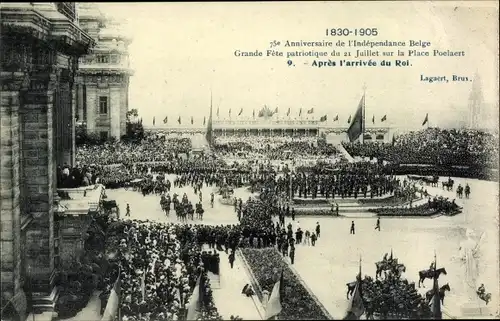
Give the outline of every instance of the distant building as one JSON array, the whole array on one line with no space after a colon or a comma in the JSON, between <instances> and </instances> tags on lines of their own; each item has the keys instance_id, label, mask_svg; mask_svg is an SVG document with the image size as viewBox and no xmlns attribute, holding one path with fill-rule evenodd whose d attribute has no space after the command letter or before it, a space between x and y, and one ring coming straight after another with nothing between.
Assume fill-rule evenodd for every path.
<instances>
[{"instance_id":1,"label":"distant building","mask_svg":"<svg viewBox=\"0 0 500 321\"><path fill-rule=\"evenodd\" d=\"M126 133L126 115L128 108L129 78L132 74L129 64L128 46L132 40L121 33L116 22L106 18L93 3L79 3L79 21L81 28L96 40L97 44L92 53L80 58L79 68L76 79L76 110L77 124L84 124L88 133L97 133L102 138L114 137L118 139Z\"/></svg>"}]
</instances>

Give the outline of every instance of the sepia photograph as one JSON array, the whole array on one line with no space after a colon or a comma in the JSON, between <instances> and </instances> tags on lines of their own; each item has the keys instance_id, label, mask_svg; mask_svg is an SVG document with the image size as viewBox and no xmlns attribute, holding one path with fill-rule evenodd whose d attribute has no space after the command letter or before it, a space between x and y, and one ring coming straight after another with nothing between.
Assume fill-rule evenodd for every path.
<instances>
[{"instance_id":1,"label":"sepia photograph","mask_svg":"<svg viewBox=\"0 0 500 321\"><path fill-rule=\"evenodd\" d=\"M382 1L4 2L0 3L0 181L1 321L104 321L500 319L499 116L499 2L493 1Z\"/></svg>"}]
</instances>

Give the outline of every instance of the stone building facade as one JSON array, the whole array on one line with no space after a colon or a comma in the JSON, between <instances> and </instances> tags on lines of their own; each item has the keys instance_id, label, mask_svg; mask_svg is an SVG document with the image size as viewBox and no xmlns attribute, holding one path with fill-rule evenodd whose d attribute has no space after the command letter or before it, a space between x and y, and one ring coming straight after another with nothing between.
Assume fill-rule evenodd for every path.
<instances>
[{"instance_id":1,"label":"stone building facade","mask_svg":"<svg viewBox=\"0 0 500 321\"><path fill-rule=\"evenodd\" d=\"M98 41L92 52L80 59L79 68L76 79L76 106L78 123L84 125L88 133L96 133L102 138L113 137L117 139L126 134L126 114L128 110L128 100L129 78L132 74L129 63L128 46L132 40L123 35L116 22L104 17L97 7L91 4L79 3L79 16L80 26L92 37Z\"/></svg>"},{"instance_id":2,"label":"stone building facade","mask_svg":"<svg viewBox=\"0 0 500 321\"><path fill-rule=\"evenodd\" d=\"M28 3L2 3L0 10L1 33L0 60L1 65L0 76L0 148L1 164L0 168L1 234L1 298L2 320L26 320L28 306L38 313L53 310L58 293L54 283L59 263L58 224L54 218L54 211L58 204L56 170L58 165L73 165L75 157L75 89L74 82L79 58L88 53L94 42L91 36L79 27L76 3Z\"/></svg>"}]
</instances>

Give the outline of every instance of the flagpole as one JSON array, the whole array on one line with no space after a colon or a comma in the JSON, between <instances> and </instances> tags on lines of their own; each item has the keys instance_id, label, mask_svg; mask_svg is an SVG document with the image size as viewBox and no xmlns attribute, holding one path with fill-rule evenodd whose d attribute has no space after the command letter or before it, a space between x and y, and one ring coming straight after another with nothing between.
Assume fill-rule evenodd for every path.
<instances>
[{"instance_id":1,"label":"flagpole","mask_svg":"<svg viewBox=\"0 0 500 321\"><path fill-rule=\"evenodd\" d=\"M363 88L363 98L362 115L362 132L361 134L362 138L361 143L364 144L364 137L366 124L365 121L365 116L366 98L366 83L364 83Z\"/></svg>"}]
</instances>

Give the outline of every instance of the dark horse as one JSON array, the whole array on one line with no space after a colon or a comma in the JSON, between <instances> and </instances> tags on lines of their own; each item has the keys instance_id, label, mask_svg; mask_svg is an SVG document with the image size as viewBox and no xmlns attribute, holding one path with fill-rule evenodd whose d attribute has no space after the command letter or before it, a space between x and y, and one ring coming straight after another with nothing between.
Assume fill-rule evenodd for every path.
<instances>
[{"instance_id":1,"label":"dark horse","mask_svg":"<svg viewBox=\"0 0 500 321\"><path fill-rule=\"evenodd\" d=\"M419 279L418 288L422 284L423 287L425 287L424 283L425 279L429 278L430 279L434 278L434 271L430 269L426 270L419 271ZM438 268L440 269L436 269L435 274L436 278L439 278L442 272L445 275L447 275L445 268Z\"/></svg>"},{"instance_id":2,"label":"dark horse","mask_svg":"<svg viewBox=\"0 0 500 321\"><path fill-rule=\"evenodd\" d=\"M446 186L446 190L449 191L453 190L454 182L454 180L450 178L449 178L447 182L442 182L442 189L444 190Z\"/></svg>"},{"instance_id":3,"label":"dark horse","mask_svg":"<svg viewBox=\"0 0 500 321\"><path fill-rule=\"evenodd\" d=\"M444 305L444 301L445 293L446 291L450 291L450 287L448 283L446 283L446 284L439 288L439 296L442 304ZM430 302L434 294L434 289L432 289L426 292L426 298L427 302Z\"/></svg>"},{"instance_id":4,"label":"dark horse","mask_svg":"<svg viewBox=\"0 0 500 321\"><path fill-rule=\"evenodd\" d=\"M476 291L476 292L478 296L481 300L485 301L486 305L488 305L488 304L491 299L491 293L482 293L478 291Z\"/></svg>"}]
</instances>

